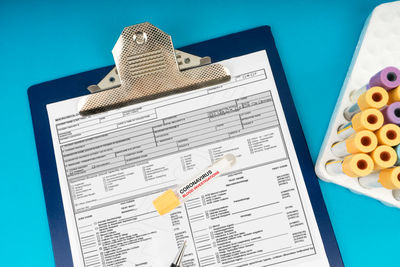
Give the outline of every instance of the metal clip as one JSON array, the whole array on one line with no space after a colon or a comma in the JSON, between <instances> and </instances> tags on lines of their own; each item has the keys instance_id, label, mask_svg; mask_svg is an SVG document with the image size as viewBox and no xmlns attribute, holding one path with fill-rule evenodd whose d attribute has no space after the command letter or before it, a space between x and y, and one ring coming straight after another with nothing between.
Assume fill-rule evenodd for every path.
<instances>
[{"instance_id":1,"label":"metal clip","mask_svg":"<svg viewBox=\"0 0 400 267\"><path fill-rule=\"evenodd\" d=\"M167 34L149 23L143 23L124 28L122 33L112 51L116 65L98 84L89 86L88 90L92 93L84 98L79 109L80 114L85 115L93 114L168 95L189 91L203 87L210 86L230 80L230 75L227 69L220 64L209 64L212 60L208 57L201 58L178 50L174 50L171 37Z\"/></svg>"}]
</instances>

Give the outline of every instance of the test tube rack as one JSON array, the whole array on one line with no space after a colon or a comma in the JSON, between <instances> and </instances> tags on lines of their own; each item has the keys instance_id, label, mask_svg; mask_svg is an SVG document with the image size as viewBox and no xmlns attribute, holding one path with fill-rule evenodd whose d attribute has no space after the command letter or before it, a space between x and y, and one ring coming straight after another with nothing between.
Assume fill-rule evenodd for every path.
<instances>
[{"instance_id":1,"label":"test tube rack","mask_svg":"<svg viewBox=\"0 0 400 267\"><path fill-rule=\"evenodd\" d=\"M338 99L325 136L315 167L316 174L321 180L334 183L349 189L355 193L362 194L376 199L389 206L400 208L400 201L395 199L392 191L384 188L380 188L366 189L359 184L358 179L347 176L344 174L333 175L328 173L325 166L328 161L341 160L331 153L331 145L342 140L337 134L338 127L350 121L345 119L343 115L345 108L355 103L350 101L350 93L364 86L375 73L388 66L395 66L400 68L400 1L380 5L375 8L366 21L359 40L350 66Z\"/></svg>"}]
</instances>

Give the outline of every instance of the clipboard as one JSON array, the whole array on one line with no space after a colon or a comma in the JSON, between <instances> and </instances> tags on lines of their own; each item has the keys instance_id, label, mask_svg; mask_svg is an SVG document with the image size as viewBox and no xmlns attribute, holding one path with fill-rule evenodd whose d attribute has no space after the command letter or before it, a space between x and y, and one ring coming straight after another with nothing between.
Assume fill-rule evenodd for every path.
<instances>
[{"instance_id":1,"label":"clipboard","mask_svg":"<svg viewBox=\"0 0 400 267\"><path fill-rule=\"evenodd\" d=\"M266 50L291 135L317 223L329 262L331 266L343 266L343 264L328 214L324 202L303 132L296 111L275 43L269 26L262 26L256 28L206 41L180 48L181 51L197 55L202 57L209 56L216 62L262 50ZM32 86L28 89L28 93L34 130L43 188L54 255L56 266L73 266L73 264L66 223L53 147L48 116L46 108L47 104L89 94L87 90L88 86L100 80L107 75L114 66L105 67L81 73Z\"/></svg>"}]
</instances>

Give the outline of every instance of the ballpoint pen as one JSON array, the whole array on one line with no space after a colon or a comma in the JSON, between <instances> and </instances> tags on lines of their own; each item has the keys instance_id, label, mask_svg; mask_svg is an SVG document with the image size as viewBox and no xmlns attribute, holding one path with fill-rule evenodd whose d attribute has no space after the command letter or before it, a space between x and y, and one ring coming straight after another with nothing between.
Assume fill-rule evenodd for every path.
<instances>
[{"instance_id":1,"label":"ballpoint pen","mask_svg":"<svg viewBox=\"0 0 400 267\"><path fill-rule=\"evenodd\" d=\"M181 262L183 258L185 247L186 249L186 242L185 240L182 246L181 246L175 259L173 262L174 263L171 263L170 267L179 267L181 266Z\"/></svg>"}]
</instances>

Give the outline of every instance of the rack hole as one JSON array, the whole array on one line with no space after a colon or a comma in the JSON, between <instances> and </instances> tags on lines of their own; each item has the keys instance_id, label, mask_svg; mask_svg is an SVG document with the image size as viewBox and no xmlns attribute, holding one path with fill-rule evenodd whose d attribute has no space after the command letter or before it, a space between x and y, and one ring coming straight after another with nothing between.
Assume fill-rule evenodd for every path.
<instances>
[{"instance_id":1,"label":"rack hole","mask_svg":"<svg viewBox=\"0 0 400 267\"><path fill-rule=\"evenodd\" d=\"M400 172L397 176L398 181L400 181Z\"/></svg>"},{"instance_id":2,"label":"rack hole","mask_svg":"<svg viewBox=\"0 0 400 267\"><path fill-rule=\"evenodd\" d=\"M366 136L365 136L361 138L361 144L365 146L367 146L371 145L371 141L372 142L370 137Z\"/></svg>"},{"instance_id":3,"label":"rack hole","mask_svg":"<svg viewBox=\"0 0 400 267\"><path fill-rule=\"evenodd\" d=\"M373 92L372 97L373 101L378 102L380 102L383 98L382 94L378 92L374 93Z\"/></svg>"},{"instance_id":4,"label":"rack hole","mask_svg":"<svg viewBox=\"0 0 400 267\"><path fill-rule=\"evenodd\" d=\"M114 82L115 80L115 78L114 77L110 77L109 80L110 82Z\"/></svg>"},{"instance_id":5,"label":"rack hole","mask_svg":"<svg viewBox=\"0 0 400 267\"><path fill-rule=\"evenodd\" d=\"M376 115L370 114L372 115L368 115L367 118L368 123L372 124L376 124L378 120L378 117Z\"/></svg>"},{"instance_id":6,"label":"rack hole","mask_svg":"<svg viewBox=\"0 0 400 267\"><path fill-rule=\"evenodd\" d=\"M391 158L391 157L390 153L389 153L385 151L381 153L380 154L380 158L382 161L386 161L385 162L390 160Z\"/></svg>"},{"instance_id":7,"label":"rack hole","mask_svg":"<svg viewBox=\"0 0 400 267\"><path fill-rule=\"evenodd\" d=\"M363 170L367 168L368 167L368 163L364 160L360 160L358 161L357 162L357 167L361 170Z\"/></svg>"},{"instance_id":8,"label":"rack hole","mask_svg":"<svg viewBox=\"0 0 400 267\"><path fill-rule=\"evenodd\" d=\"M397 75L393 72L389 72L387 75L387 79L391 82L395 81L397 79Z\"/></svg>"}]
</instances>

